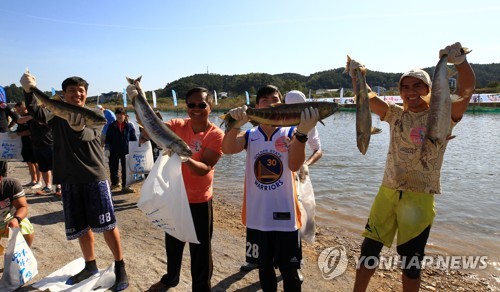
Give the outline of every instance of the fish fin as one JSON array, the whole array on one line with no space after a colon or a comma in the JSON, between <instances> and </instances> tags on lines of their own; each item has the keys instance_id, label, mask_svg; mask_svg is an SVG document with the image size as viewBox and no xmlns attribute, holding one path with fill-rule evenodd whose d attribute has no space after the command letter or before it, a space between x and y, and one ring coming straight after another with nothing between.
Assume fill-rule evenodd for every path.
<instances>
[{"instance_id":1,"label":"fish fin","mask_svg":"<svg viewBox=\"0 0 500 292\"><path fill-rule=\"evenodd\" d=\"M229 132L234 126L234 124L236 121L235 119L230 116L232 115L227 114L224 114L219 116L219 118L223 120L222 121L220 125L222 127L224 124L225 133Z\"/></svg>"},{"instance_id":2,"label":"fish fin","mask_svg":"<svg viewBox=\"0 0 500 292\"><path fill-rule=\"evenodd\" d=\"M58 94L56 94L51 97L49 98L53 100L64 101L62 97Z\"/></svg>"},{"instance_id":3,"label":"fish fin","mask_svg":"<svg viewBox=\"0 0 500 292\"><path fill-rule=\"evenodd\" d=\"M323 122L322 120L317 121L320 123L324 126L326 126Z\"/></svg>"},{"instance_id":4,"label":"fish fin","mask_svg":"<svg viewBox=\"0 0 500 292\"><path fill-rule=\"evenodd\" d=\"M371 135L373 135L378 134L382 132L382 129L375 127L372 126L371 131Z\"/></svg>"}]
</instances>

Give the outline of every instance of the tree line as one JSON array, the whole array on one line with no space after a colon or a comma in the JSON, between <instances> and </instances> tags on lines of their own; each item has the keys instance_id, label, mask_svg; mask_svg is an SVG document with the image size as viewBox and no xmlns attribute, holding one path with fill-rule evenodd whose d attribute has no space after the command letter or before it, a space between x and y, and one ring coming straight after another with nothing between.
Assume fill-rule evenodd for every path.
<instances>
[{"instance_id":1,"label":"tree line","mask_svg":"<svg viewBox=\"0 0 500 292\"><path fill-rule=\"evenodd\" d=\"M294 73L269 74L263 73L253 73L233 75L207 74L197 74L179 79L166 84L164 88L154 91L159 98L172 96L172 88L176 91L178 97L183 98L188 90L196 86L201 86L213 91L228 93L228 97L240 96L244 95L246 90L250 95L254 95L261 86L268 84L276 85L284 93L291 90L300 90L306 94L311 90L314 96L317 89L337 89L344 88L344 95L349 97L352 93L352 83L349 75L344 73L344 68L338 68L319 72L306 76ZM500 92L500 62L490 64L471 64L476 76L476 93L495 93ZM374 90L378 87L385 88L387 95L398 95L397 86L401 73L387 73L368 70L366 77L368 83ZM9 102L15 102L23 100L22 87L12 84L4 87ZM432 76L435 67L423 68ZM326 94L328 96L338 96L339 92ZM147 92L148 98L152 97L151 92Z\"/></svg>"}]
</instances>

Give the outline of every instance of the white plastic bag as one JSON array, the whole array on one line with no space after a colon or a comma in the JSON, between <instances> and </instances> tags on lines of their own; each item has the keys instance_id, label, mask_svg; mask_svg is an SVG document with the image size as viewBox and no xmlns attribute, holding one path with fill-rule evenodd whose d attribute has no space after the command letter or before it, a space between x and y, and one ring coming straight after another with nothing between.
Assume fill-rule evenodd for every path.
<instances>
[{"instance_id":1,"label":"white plastic bag","mask_svg":"<svg viewBox=\"0 0 500 292\"><path fill-rule=\"evenodd\" d=\"M140 173L135 173L131 171L127 166L126 169L126 179L125 186L128 186L134 183L144 180L144 174ZM129 165L130 158L130 154L126 154L128 155L125 155L125 165Z\"/></svg>"},{"instance_id":2,"label":"white plastic bag","mask_svg":"<svg viewBox=\"0 0 500 292\"><path fill-rule=\"evenodd\" d=\"M106 270L100 268L98 273L74 285L68 285L65 283L68 278L78 273L85 267L85 260L81 257L72 261L56 271L47 276L43 279L33 284L32 287L42 291L58 292L59 291L100 292L108 291L115 283L114 264L113 262Z\"/></svg>"},{"instance_id":3,"label":"white plastic bag","mask_svg":"<svg viewBox=\"0 0 500 292\"><path fill-rule=\"evenodd\" d=\"M154 165L154 161L153 157L152 146L150 141L145 142L139 146L138 141L129 141L129 160L127 164L130 171L134 173L149 173Z\"/></svg>"},{"instance_id":4,"label":"white plastic bag","mask_svg":"<svg viewBox=\"0 0 500 292\"><path fill-rule=\"evenodd\" d=\"M25 240L19 228L9 228L9 237L7 249L5 250L4 261L4 269L2 277L0 281L0 291L13 291L25 284L38 274L37 262L31 250Z\"/></svg>"},{"instance_id":5,"label":"white plastic bag","mask_svg":"<svg viewBox=\"0 0 500 292\"><path fill-rule=\"evenodd\" d=\"M301 212L301 218L302 226L300 230L302 238L307 242L311 243L315 243L315 210L316 206L315 202L314 193L309 175L306 175L304 181L302 182L297 178L297 188L299 196L299 205Z\"/></svg>"},{"instance_id":6,"label":"white plastic bag","mask_svg":"<svg viewBox=\"0 0 500 292\"><path fill-rule=\"evenodd\" d=\"M141 196L137 205L148 217L153 224L177 239L184 242L199 243L197 239L193 221L187 196L181 170L181 162L180 158L176 153L172 157L165 155L159 156L143 185L141 191Z\"/></svg>"},{"instance_id":7,"label":"white plastic bag","mask_svg":"<svg viewBox=\"0 0 500 292\"><path fill-rule=\"evenodd\" d=\"M22 148L22 143L20 135L13 138L9 138L9 133L0 133L0 160L17 161L21 161L23 160L21 152Z\"/></svg>"}]
</instances>

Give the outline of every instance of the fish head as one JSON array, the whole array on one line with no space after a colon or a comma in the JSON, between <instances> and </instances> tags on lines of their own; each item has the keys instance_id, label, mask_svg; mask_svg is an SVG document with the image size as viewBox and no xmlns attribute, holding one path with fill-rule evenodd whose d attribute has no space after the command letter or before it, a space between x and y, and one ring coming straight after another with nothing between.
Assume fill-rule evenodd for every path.
<instances>
[{"instance_id":1,"label":"fish head","mask_svg":"<svg viewBox=\"0 0 500 292\"><path fill-rule=\"evenodd\" d=\"M100 118L101 117L97 116L94 118L86 118L85 123L88 126L104 126L107 122L107 121L104 117Z\"/></svg>"},{"instance_id":2,"label":"fish head","mask_svg":"<svg viewBox=\"0 0 500 292\"><path fill-rule=\"evenodd\" d=\"M170 148L182 158L183 160L192 156L192 152L187 144L182 140L178 140L170 145L169 148Z\"/></svg>"},{"instance_id":3,"label":"fish head","mask_svg":"<svg viewBox=\"0 0 500 292\"><path fill-rule=\"evenodd\" d=\"M358 133L357 136L357 146L359 151L364 155L365 155L367 151L369 146L369 142L371 137L371 133Z\"/></svg>"},{"instance_id":4,"label":"fish head","mask_svg":"<svg viewBox=\"0 0 500 292\"><path fill-rule=\"evenodd\" d=\"M337 103L329 102L325 102L320 104L319 103L318 110L320 120L324 119L332 115L336 112L338 111L339 107Z\"/></svg>"}]
</instances>

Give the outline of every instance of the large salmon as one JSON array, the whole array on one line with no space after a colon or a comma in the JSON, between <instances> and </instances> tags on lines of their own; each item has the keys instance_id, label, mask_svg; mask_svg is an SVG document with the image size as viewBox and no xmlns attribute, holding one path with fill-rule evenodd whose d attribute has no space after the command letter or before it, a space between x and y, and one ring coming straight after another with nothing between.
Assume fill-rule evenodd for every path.
<instances>
[{"instance_id":1,"label":"large salmon","mask_svg":"<svg viewBox=\"0 0 500 292\"><path fill-rule=\"evenodd\" d=\"M369 95L368 88L366 84L366 74L367 70L364 66L361 68L355 68L356 80L355 84L356 100L356 136L357 146L359 150L363 155L367 152L371 137L372 133L372 122L370 109L369 104ZM349 66L351 62L351 58L347 55L347 63L346 67L345 72L349 72L350 70Z\"/></svg>"},{"instance_id":2,"label":"large salmon","mask_svg":"<svg viewBox=\"0 0 500 292\"><path fill-rule=\"evenodd\" d=\"M145 96L142 95L142 91L138 90L139 93L137 97L133 98L132 102L139 124L144 128L151 139L161 148L165 150L169 149L178 154L182 160L184 160L192 156L192 152L187 144L168 127L155 113L147 101ZM140 81L142 76L136 79L127 78L127 80L130 84L134 85L136 81Z\"/></svg>"},{"instance_id":3,"label":"large salmon","mask_svg":"<svg viewBox=\"0 0 500 292\"><path fill-rule=\"evenodd\" d=\"M51 98L36 87L31 87L34 97L43 104L52 114L68 121L71 113L77 114L81 114L85 120L85 125L91 126L98 125L105 125L107 121L103 115L100 111L94 110L84 107L77 106L66 102L62 100L60 96L56 94L53 98Z\"/></svg>"},{"instance_id":4,"label":"large salmon","mask_svg":"<svg viewBox=\"0 0 500 292\"><path fill-rule=\"evenodd\" d=\"M430 103L430 108L427 120L426 133L426 140L430 140L433 144L442 143L445 141L449 131L451 123L451 106L450 91L448 79L447 60L447 54L440 59L435 68L432 83Z\"/></svg>"},{"instance_id":5,"label":"large salmon","mask_svg":"<svg viewBox=\"0 0 500 292\"><path fill-rule=\"evenodd\" d=\"M301 114L303 110L310 107L318 109L319 117L320 121L330 116L338 110L338 104L331 102L305 102L303 103L289 104L279 103L273 104L267 108L247 108L246 113L252 124L260 124L276 126L289 126L298 125L300 122ZM232 118L229 114L224 114L219 117L224 121L226 133L231 129L232 129L236 120Z\"/></svg>"},{"instance_id":6,"label":"large salmon","mask_svg":"<svg viewBox=\"0 0 500 292\"><path fill-rule=\"evenodd\" d=\"M421 156L421 162L427 169L427 163L434 149L443 144L448 138L451 125L451 113L452 105L450 97L449 76L449 70L447 66L447 55L443 55L436 65L433 75L429 108L429 112L427 120L425 138L422 145ZM462 54L468 54L471 50L466 48L462 48Z\"/></svg>"}]
</instances>

